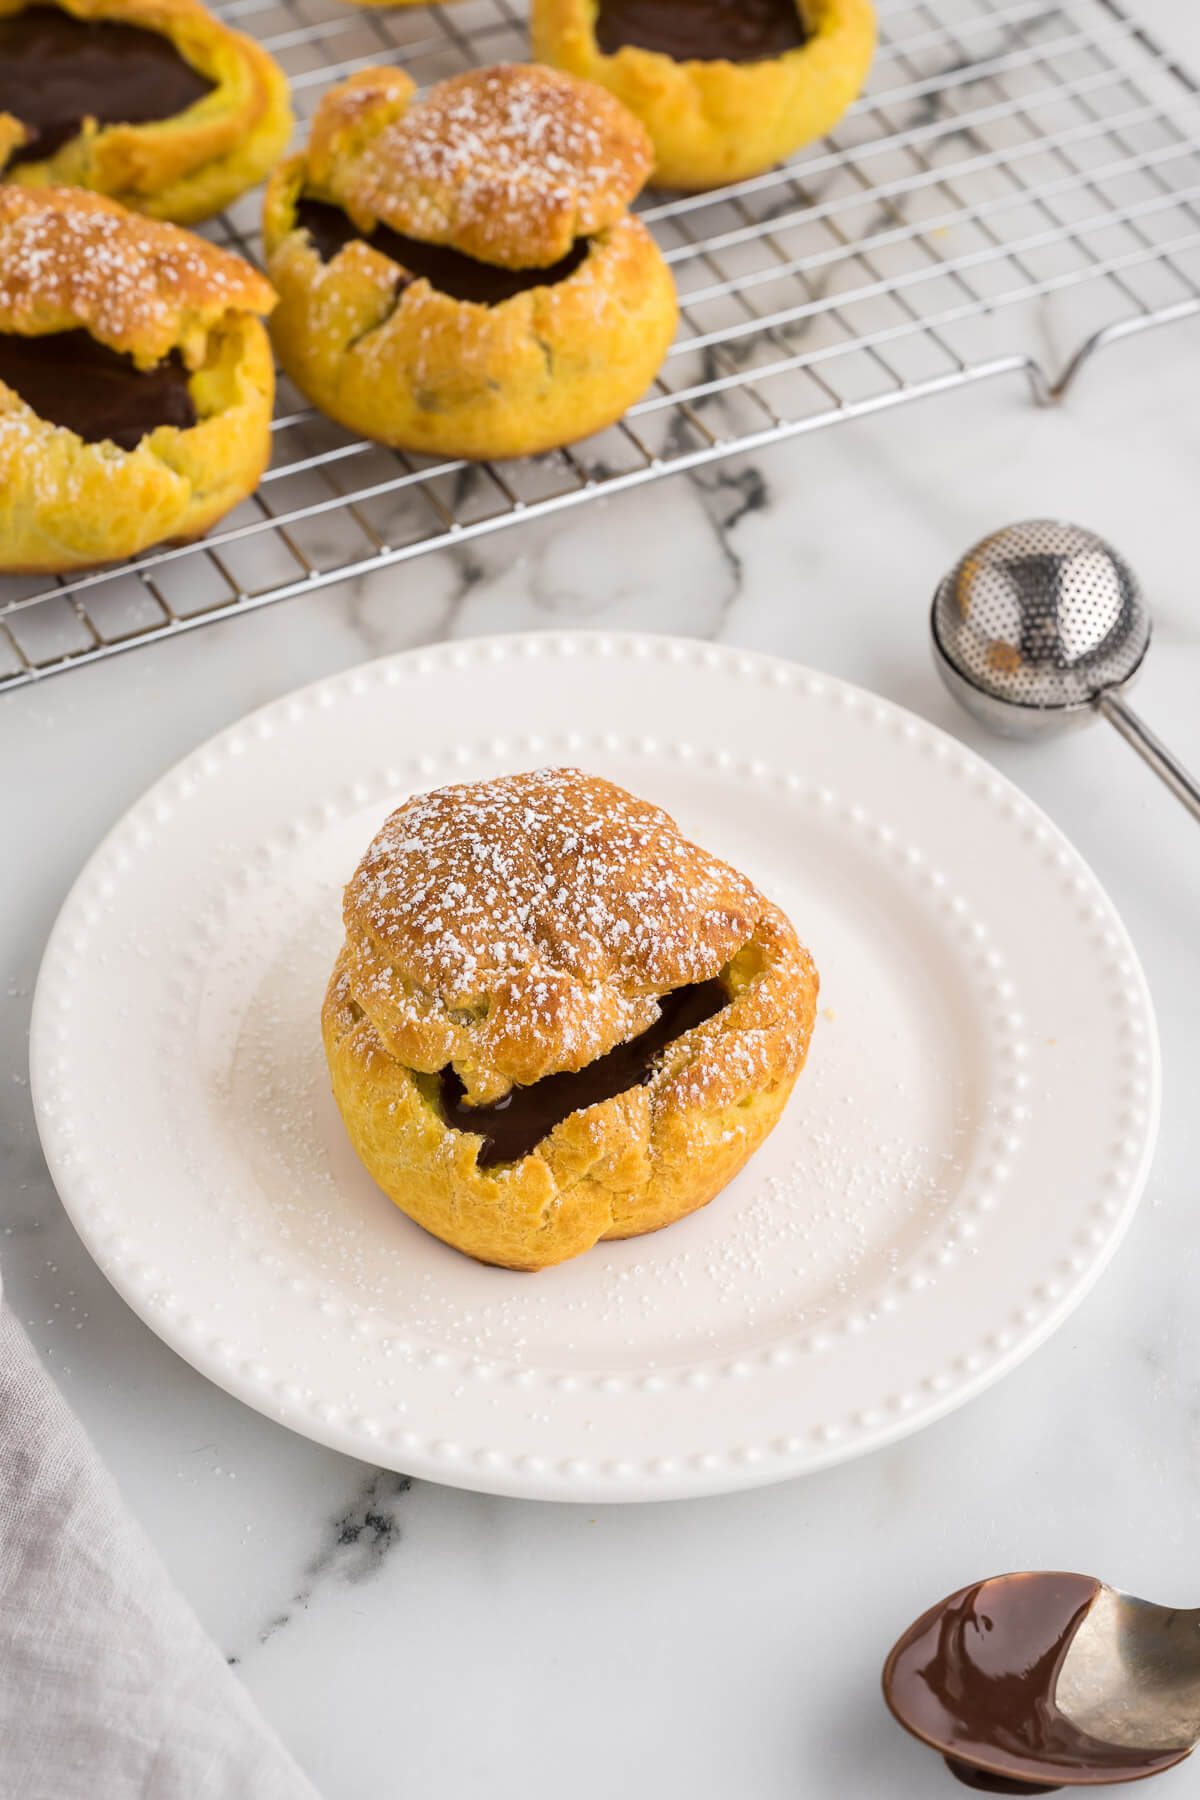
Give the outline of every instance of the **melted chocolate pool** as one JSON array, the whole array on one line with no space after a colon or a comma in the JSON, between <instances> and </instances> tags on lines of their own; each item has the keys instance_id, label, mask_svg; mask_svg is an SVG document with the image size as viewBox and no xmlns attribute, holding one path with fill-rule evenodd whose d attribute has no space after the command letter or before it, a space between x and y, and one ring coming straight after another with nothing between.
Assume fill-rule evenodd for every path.
<instances>
[{"instance_id":1,"label":"melted chocolate pool","mask_svg":"<svg viewBox=\"0 0 1200 1800\"><path fill-rule=\"evenodd\" d=\"M359 238L401 266L403 272L397 284L397 291L424 276L433 287L457 300L495 305L533 287L552 285L567 278L582 262L590 247L586 239L578 239L566 257L550 267L516 270L485 264L448 247L436 246L406 237L381 224L365 239L342 208L304 197L297 205L297 224L307 231L323 261L328 261L349 242Z\"/></svg>"},{"instance_id":2,"label":"melted chocolate pool","mask_svg":"<svg viewBox=\"0 0 1200 1800\"><path fill-rule=\"evenodd\" d=\"M484 1135L478 1161L480 1168L516 1161L527 1155L567 1116L632 1088L646 1085L654 1074L654 1060L667 1044L721 1010L731 998L720 978L680 988L660 998L660 1017L649 1029L576 1072L551 1075L530 1086L514 1088L501 1102L473 1107L463 1102L465 1088L451 1067L442 1071L440 1093L444 1121L454 1128Z\"/></svg>"},{"instance_id":3,"label":"melted chocolate pool","mask_svg":"<svg viewBox=\"0 0 1200 1800\"><path fill-rule=\"evenodd\" d=\"M0 19L0 112L14 116L33 132L32 140L13 153L12 162L40 160L51 156L78 133L86 116L105 124L141 124L173 117L210 92L213 86L182 58L169 39L157 32L118 22L80 20L55 6L36 6Z\"/></svg>"},{"instance_id":4,"label":"melted chocolate pool","mask_svg":"<svg viewBox=\"0 0 1200 1800\"><path fill-rule=\"evenodd\" d=\"M1136 1780L1180 1762L1186 1751L1139 1749L1106 1743L1083 1732L1058 1709L1055 1697L1059 1674L1073 1639L1102 1585L1093 1578L1076 1574L1039 1572L996 1578L959 1591L922 1616L903 1636L890 1654L883 1677L886 1702L902 1725L944 1753L951 1772L968 1785L985 1792L1028 1795L1054 1791L1065 1775L1073 1786Z\"/></svg>"},{"instance_id":5,"label":"melted chocolate pool","mask_svg":"<svg viewBox=\"0 0 1200 1800\"><path fill-rule=\"evenodd\" d=\"M694 60L745 63L775 58L806 44L810 35L801 18L795 0L601 0L594 30L600 51L610 55L627 45L666 55L676 61Z\"/></svg>"},{"instance_id":6,"label":"melted chocolate pool","mask_svg":"<svg viewBox=\"0 0 1200 1800\"><path fill-rule=\"evenodd\" d=\"M75 432L87 442L110 440L129 451L148 433L163 424L189 428L197 422L185 367L175 351L153 369L139 372L131 359L96 341L84 330L33 337L0 334L0 380L16 391L41 418Z\"/></svg>"}]
</instances>

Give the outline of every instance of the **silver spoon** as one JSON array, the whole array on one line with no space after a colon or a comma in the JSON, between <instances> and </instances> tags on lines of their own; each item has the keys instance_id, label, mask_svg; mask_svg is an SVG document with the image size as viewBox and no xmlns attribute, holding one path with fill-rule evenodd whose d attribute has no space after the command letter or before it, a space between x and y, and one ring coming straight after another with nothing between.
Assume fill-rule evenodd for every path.
<instances>
[{"instance_id":1,"label":"silver spoon","mask_svg":"<svg viewBox=\"0 0 1200 1800\"><path fill-rule=\"evenodd\" d=\"M1151 638L1150 620L1136 577L1123 559L1097 535L1074 525L1038 519L1005 527L975 545L940 583L934 598L931 621L937 666L950 691L981 722L1003 735L1031 737L1087 722L1097 712L1114 725L1196 817L1200 819L1200 785L1130 708L1122 692L1138 674Z\"/></svg>"},{"instance_id":2,"label":"silver spoon","mask_svg":"<svg viewBox=\"0 0 1200 1800\"><path fill-rule=\"evenodd\" d=\"M1138 1780L1175 1766L1200 1742L1200 1611L1158 1607L1086 1576L1051 1572L1024 1572L977 1583L946 1598L914 1623L891 1650L883 1675L885 1699L904 1727L944 1755L953 1773L971 1786L994 1792L1025 1793Z\"/></svg>"}]
</instances>

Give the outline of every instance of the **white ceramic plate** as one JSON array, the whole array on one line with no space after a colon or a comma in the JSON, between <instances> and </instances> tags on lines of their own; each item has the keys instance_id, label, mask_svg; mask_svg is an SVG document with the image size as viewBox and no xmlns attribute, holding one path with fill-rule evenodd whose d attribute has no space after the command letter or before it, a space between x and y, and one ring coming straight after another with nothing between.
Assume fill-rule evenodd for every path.
<instances>
[{"instance_id":1,"label":"white ceramic plate","mask_svg":"<svg viewBox=\"0 0 1200 1800\"><path fill-rule=\"evenodd\" d=\"M136 1311L191 1364L253 1407L338 1450L444 1482L542 1498L636 1500L716 1492L771 1481L863 1452L924 1424L983 1389L1058 1326L1099 1274L1128 1224L1148 1170L1160 1094L1154 1021L1144 979L1113 907L1077 854L1029 800L955 741L881 699L785 663L683 640L586 634L499 638L395 657L328 680L266 708L196 752L148 792L99 848L67 900L46 952L36 999L31 1060L42 1143L66 1208L100 1267ZM821 1012L807 1069L777 1131L735 1183L699 1216L534 1276L483 1268L425 1235L388 1203L355 1161L328 1093L317 1012L340 934L340 889L385 813L411 790L564 760L601 772L673 811L687 832L743 868L792 915L822 970Z\"/></svg>"}]
</instances>

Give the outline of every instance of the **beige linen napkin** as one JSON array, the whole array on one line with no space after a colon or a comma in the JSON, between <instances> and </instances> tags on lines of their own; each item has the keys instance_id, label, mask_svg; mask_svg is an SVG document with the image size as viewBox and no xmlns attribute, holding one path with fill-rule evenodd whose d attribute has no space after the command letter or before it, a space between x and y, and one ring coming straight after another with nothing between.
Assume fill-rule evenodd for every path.
<instances>
[{"instance_id":1,"label":"beige linen napkin","mask_svg":"<svg viewBox=\"0 0 1200 1800\"><path fill-rule=\"evenodd\" d=\"M172 1583L64 1401L43 1371L20 1324L0 1305L0 1794L7 1800L318 1800L314 1790L254 1706Z\"/></svg>"}]
</instances>

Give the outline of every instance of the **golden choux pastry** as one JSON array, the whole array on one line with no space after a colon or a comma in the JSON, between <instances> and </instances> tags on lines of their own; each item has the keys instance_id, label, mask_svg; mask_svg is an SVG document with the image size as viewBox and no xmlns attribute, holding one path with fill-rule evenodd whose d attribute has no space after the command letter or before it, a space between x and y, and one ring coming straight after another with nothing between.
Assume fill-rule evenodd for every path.
<instances>
[{"instance_id":1,"label":"golden choux pastry","mask_svg":"<svg viewBox=\"0 0 1200 1800\"><path fill-rule=\"evenodd\" d=\"M535 55L545 62L604 85L644 122L654 142L656 184L689 190L705 189L756 175L831 129L863 88L875 47L875 19L870 0L531 0L531 30Z\"/></svg>"},{"instance_id":2,"label":"golden choux pastry","mask_svg":"<svg viewBox=\"0 0 1200 1800\"><path fill-rule=\"evenodd\" d=\"M656 1231L708 1203L735 1175L776 1124L804 1062L815 1018L818 973L785 916L740 873L685 839L667 813L596 777L571 769L550 769L436 790L409 800L387 819L345 890L345 938L325 997L322 1029L334 1095L355 1151L384 1192L424 1229L480 1261L532 1271L575 1257L599 1241Z\"/></svg>"},{"instance_id":3,"label":"golden choux pastry","mask_svg":"<svg viewBox=\"0 0 1200 1800\"><path fill-rule=\"evenodd\" d=\"M200 535L254 488L269 458L274 376L269 341L261 319L275 299L267 281L245 261L178 228L130 213L108 198L73 189L0 186L0 573L60 573L122 559L162 541L187 541Z\"/></svg>"},{"instance_id":4,"label":"golden choux pastry","mask_svg":"<svg viewBox=\"0 0 1200 1800\"><path fill-rule=\"evenodd\" d=\"M307 150L278 167L268 186L263 227L268 270L281 299L271 325L279 362L299 388L324 412L359 433L406 450L475 458L519 456L560 446L606 427L646 390L661 363L678 323L674 284L647 229L626 211L649 172L653 152L643 127L603 89L535 65L502 65L450 78L416 103L412 81L398 69L368 69L325 95L316 113Z\"/></svg>"},{"instance_id":5,"label":"golden choux pastry","mask_svg":"<svg viewBox=\"0 0 1200 1800\"><path fill-rule=\"evenodd\" d=\"M28 185L72 185L100 192L153 217L190 224L221 209L264 177L286 146L292 126L288 87L281 69L258 43L222 24L196 0L0 0L0 179Z\"/></svg>"}]
</instances>

